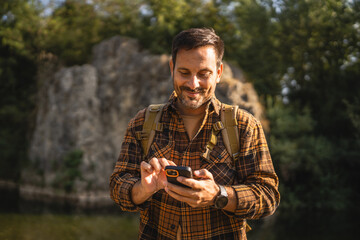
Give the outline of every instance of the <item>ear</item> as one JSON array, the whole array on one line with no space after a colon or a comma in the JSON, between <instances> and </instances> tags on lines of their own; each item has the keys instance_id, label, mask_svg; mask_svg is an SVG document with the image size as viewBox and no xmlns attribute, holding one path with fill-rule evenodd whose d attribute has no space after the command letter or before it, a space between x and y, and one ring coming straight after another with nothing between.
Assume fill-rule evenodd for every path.
<instances>
[{"instance_id":1,"label":"ear","mask_svg":"<svg viewBox=\"0 0 360 240\"><path fill-rule=\"evenodd\" d=\"M173 66L174 68L172 57L169 62L170 72L171 70L171 75L173 78L173 68L174 70Z\"/></svg>"},{"instance_id":2,"label":"ear","mask_svg":"<svg viewBox=\"0 0 360 240\"><path fill-rule=\"evenodd\" d=\"M221 75L222 77L223 69L223 63L221 63L221 64L217 70L217 76L216 83L219 83L220 81Z\"/></svg>"}]
</instances>

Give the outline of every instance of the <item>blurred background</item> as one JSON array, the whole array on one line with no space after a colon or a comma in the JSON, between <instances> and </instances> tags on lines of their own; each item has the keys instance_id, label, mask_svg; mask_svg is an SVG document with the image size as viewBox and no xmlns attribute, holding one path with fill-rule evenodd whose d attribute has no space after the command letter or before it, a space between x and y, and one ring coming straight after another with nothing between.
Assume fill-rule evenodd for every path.
<instances>
[{"instance_id":1,"label":"blurred background","mask_svg":"<svg viewBox=\"0 0 360 240\"><path fill-rule=\"evenodd\" d=\"M136 112L150 103L165 102L171 90L168 67L172 39L179 31L192 27L212 27L225 42L226 80L218 95L232 103L238 103L262 119L274 164L280 179L281 203L275 215L259 221L249 221L253 229L248 235L248 239L354 239L359 236L360 154L360 1L355 0L132 0L1 0L0 5L0 239L137 239L138 214L123 213L111 203L107 189L108 180L116 160L127 123Z\"/></svg>"}]
</instances>

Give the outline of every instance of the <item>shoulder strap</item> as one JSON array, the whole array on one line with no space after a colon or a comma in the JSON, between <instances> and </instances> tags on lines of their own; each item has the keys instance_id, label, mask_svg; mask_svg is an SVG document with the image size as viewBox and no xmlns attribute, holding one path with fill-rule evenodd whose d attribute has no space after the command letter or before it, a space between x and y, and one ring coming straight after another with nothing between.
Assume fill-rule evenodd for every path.
<instances>
[{"instance_id":1,"label":"shoulder strap","mask_svg":"<svg viewBox=\"0 0 360 240\"><path fill-rule=\"evenodd\" d=\"M154 104L149 106L146 110L145 114L145 118L142 131L136 133L136 138L141 141L141 143L143 150L143 155L146 156L148 152L152 142L155 135L155 131L162 131L163 127L162 123L159 123L162 113L163 108L165 104Z\"/></svg>"},{"instance_id":2,"label":"shoulder strap","mask_svg":"<svg viewBox=\"0 0 360 240\"><path fill-rule=\"evenodd\" d=\"M222 134L225 146L226 146L227 150L234 160L238 160L237 159L239 155L240 148L239 139L238 126L237 117L236 119L238 107L239 106L233 105L222 104L221 115L221 122L223 123L224 127L222 130Z\"/></svg>"},{"instance_id":3,"label":"shoulder strap","mask_svg":"<svg viewBox=\"0 0 360 240\"><path fill-rule=\"evenodd\" d=\"M226 146L227 150L232 157L235 162L238 159L239 155L240 147L239 138L239 134L237 124L238 126L237 118L237 114L238 106L234 105L232 105L222 104L221 119L224 125L224 127L222 130L222 134L225 146ZM245 221L246 231L247 232L251 231L252 229L249 224Z\"/></svg>"},{"instance_id":4,"label":"shoulder strap","mask_svg":"<svg viewBox=\"0 0 360 240\"><path fill-rule=\"evenodd\" d=\"M217 142L217 135L221 130L225 146L230 155L232 156L233 160L237 160L239 153L240 148L239 143L239 137L237 125L238 125L236 117L238 106L232 105L222 104L220 115L221 115L221 122L217 122L214 124L209 142L207 143L206 150L203 154L204 158L208 159L210 153L216 144ZM141 140L141 144L143 149L144 157L148 152L151 144L155 135L155 131L162 131L162 123L159 123L163 108L165 104L153 104L148 107L145 114L145 120L143 125L143 129L141 132L137 132L137 139Z\"/></svg>"},{"instance_id":5,"label":"shoulder strap","mask_svg":"<svg viewBox=\"0 0 360 240\"><path fill-rule=\"evenodd\" d=\"M222 133L224 144L228 152L232 157L233 161L237 160L239 156L240 149L239 134L237 124L238 126L237 118L237 114L238 106L232 105L222 104L220 112L221 121L216 122L213 126L211 133L210 139L207 144L205 152L201 155L206 159L209 160L210 156L210 152L212 151L215 146L217 142L217 134L221 131ZM245 220L246 232L253 230L252 229L249 224Z\"/></svg>"},{"instance_id":6,"label":"shoulder strap","mask_svg":"<svg viewBox=\"0 0 360 240\"><path fill-rule=\"evenodd\" d=\"M225 104L223 103L220 111L221 121L216 122L213 126L211 133L210 139L207 144L205 151L202 155L205 159L209 160L210 156L210 153L213 149L217 143L217 135L221 130L222 133L224 144L228 152L232 157L235 162L239 155L240 148L239 141L239 135L237 125L238 125L236 117L238 108L239 107Z\"/></svg>"}]
</instances>

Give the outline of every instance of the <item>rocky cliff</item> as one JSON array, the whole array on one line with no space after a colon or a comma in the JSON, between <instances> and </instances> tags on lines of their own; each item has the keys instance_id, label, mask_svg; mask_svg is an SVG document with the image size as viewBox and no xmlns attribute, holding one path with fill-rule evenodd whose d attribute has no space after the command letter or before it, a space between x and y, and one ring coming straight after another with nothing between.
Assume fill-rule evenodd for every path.
<instances>
[{"instance_id":1,"label":"rocky cliff","mask_svg":"<svg viewBox=\"0 0 360 240\"><path fill-rule=\"evenodd\" d=\"M51 72L50 64L44 63L42 73L50 72L50 74L39 74L42 85L38 95L36 121L29 152L31 163L22 173L23 195L29 195L33 192L50 195L63 194L62 196L83 196L87 194L104 200L108 194L108 180L118 156L123 136L129 120L141 109L152 103L161 103L167 100L172 91L172 86L168 64L169 56L165 55L151 55L140 47L136 40L116 36L95 46L93 50L93 59L91 63L86 65L61 68L55 72ZM224 72L221 82L217 87L216 94L220 100L230 104L237 104L253 113L257 118L262 119L262 109L256 93L251 84L246 82L240 70L225 64ZM30 191L31 187L38 191ZM85 201L91 199L84 196Z\"/></svg>"}]
</instances>

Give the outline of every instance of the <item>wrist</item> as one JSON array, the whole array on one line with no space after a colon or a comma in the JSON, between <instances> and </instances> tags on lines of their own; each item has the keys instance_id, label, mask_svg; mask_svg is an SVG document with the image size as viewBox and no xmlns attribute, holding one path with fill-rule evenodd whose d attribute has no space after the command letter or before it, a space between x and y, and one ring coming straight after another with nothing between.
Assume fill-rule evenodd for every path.
<instances>
[{"instance_id":1,"label":"wrist","mask_svg":"<svg viewBox=\"0 0 360 240\"><path fill-rule=\"evenodd\" d=\"M139 182L136 182L132 189L131 196L132 194L132 199L134 203L134 204L138 205L143 203L149 199L153 194L152 192L145 191L147 190L143 185L141 181L137 181Z\"/></svg>"},{"instance_id":2,"label":"wrist","mask_svg":"<svg viewBox=\"0 0 360 240\"><path fill-rule=\"evenodd\" d=\"M138 189L142 194L143 195L150 197L156 192L158 191L156 190L154 190L148 187L144 184L143 183L142 181L139 181L139 187Z\"/></svg>"}]
</instances>

